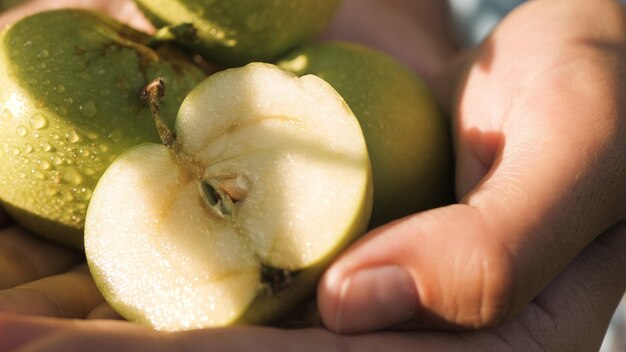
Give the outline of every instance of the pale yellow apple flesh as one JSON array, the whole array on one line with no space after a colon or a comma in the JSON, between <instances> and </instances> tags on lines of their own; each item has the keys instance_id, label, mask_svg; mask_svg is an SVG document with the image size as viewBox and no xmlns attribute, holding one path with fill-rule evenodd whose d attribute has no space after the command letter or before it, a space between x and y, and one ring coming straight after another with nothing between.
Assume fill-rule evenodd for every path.
<instances>
[{"instance_id":1,"label":"pale yellow apple flesh","mask_svg":"<svg viewBox=\"0 0 626 352\"><path fill-rule=\"evenodd\" d=\"M99 288L112 306L126 318L168 331L226 325L242 322L262 323L270 321L310 296L325 265L343 248L365 231L371 210L372 196L370 163L362 133L357 121L340 96L324 81L314 76L297 77L268 64L251 64L242 68L227 70L210 76L187 96L177 117L175 146L169 148L156 144L146 144L132 149L117 159L105 173L95 190L87 213L85 247L90 268Z\"/></svg>"}]
</instances>

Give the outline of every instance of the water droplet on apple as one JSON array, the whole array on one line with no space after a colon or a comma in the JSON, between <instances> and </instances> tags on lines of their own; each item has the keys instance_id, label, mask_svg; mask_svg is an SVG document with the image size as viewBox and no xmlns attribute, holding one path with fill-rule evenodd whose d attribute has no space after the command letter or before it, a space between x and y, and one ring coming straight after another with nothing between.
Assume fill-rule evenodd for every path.
<instances>
[{"instance_id":1,"label":"water droplet on apple","mask_svg":"<svg viewBox=\"0 0 626 352\"><path fill-rule=\"evenodd\" d=\"M125 130L121 128L117 128L113 130L112 130L108 136L112 141L117 143L121 142L124 138L125 132Z\"/></svg>"},{"instance_id":2,"label":"water droplet on apple","mask_svg":"<svg viewBox=\"0 0 626 352\"><path fill-rule=\"evenodd\" d=\"M84 201L88 201L91 199L92 193L91 189L84 187L80 189L78 193L79 199L83 200Z\"/></svg>"},{"instance_id":3,"label":"water droplet on apple","mask_svg":"<svg viewBox=\"0 0 626 352\"><path fill-rule=\"evenodd\" d=\"M103 75L107 73L106 69L104 67L98 66L95 69L95 73L98 75Z\"/></svg>"},{"instance_id":4,"label":"water droplet on apple","mask_svg":"<svg viewBox=\"0 0 626 352\"><path fill-rule=\"evenodd\" d=\"M65 172L63 178L65 181L71 184L76 186L80 185L83 181L83 177L82 176L76 169L72 168L68 168Z\"/></svg>"},{"instance_id":5,"label":"water droplet on apple","mask_svg":"<svg viewBox=\"0 0 626 352\"><path fill-rule=\"evenodd\" d=\"M26 47L31 47L33 43L32 42L31 40L28 40L24 42L23 46Z\"/></svg>"},{"instance_id":6,"label":"water droplet on apple","mask_svg":"<svg viewBox=\"0 0 626 352\"><path fill-rule=\"evenodd\" d=\"M68 203L74 201L75 198L74 197L70 192L65 192L63 195L63 200Z\"/></svg>"},{"instance_id":7,"label":"water droplet on apple","mask_svg":"<svg viewBox=\"0 0 626 352\"><path fill-rule=\"evenodd\" d=\"M66 108L62 107L56 107L55 110L59 115L60 116L67 116L67 115L68 112Z\"/></svg>"},{"instance_id":8,"label":"water droplet on apple","mask_svg":"<svg viewBox=\"0 0 626 352\"><path fill-rule=\"evenodd\" d=\"M95 170L93 168L85 166L84 165L81 169L81 173L84 175L89 176L93 176L95 174Z\"/></svg>"},{"instance_id":9,"label":"water droplet on apple","mask_svg":"<svg viewBox=\"0 0 626 352\"><path fill-rule=\"evenodd\" d=\"M86 72L80 72L79 74L78 72L78 77L79 77L84 80L88 82L92 82L92 78L90 74Z\"/></svg>"},{"instance_id":10,"label":"water droplet on apple","mask_svg":"<svg viewBox=\"0 0 626 352\"><path fill-rule=\"evenodd\" d=\"M32 153L34 149L32 145L30 144L25 144L23 148L24 152L24 153L28 154Z\"/></svg>"},{"instance_id":11,"label":"water droplet on apple","mask_svg":"<svg viewBox=\"0 0 626 352\"><path fill-rule=\"evenodd\" d=\"M45 170L50 170L51 168L51 163L46 160L39 160L38 162L40 169Z\"/></svg>"},{"instance_id":12,"label":"water droplet on apple","mask_svg":"<svg viewBox=\"0 0 626 352\"><path fill-rule=\"evenodd\" d=\"M97 111L96 103L92 100L86 100L86 101L82 103L79 107L79 112L80 110L81 114L87 117L92 117L96 115Z\"/></svg>"},{"instance_id":13,"label":"water droplet on apple","mask_svg":"<svg viewBox=\"0 0 626 352\"><path fill-rule=\"evenodd\" d=\"M23 137L27 135L28 131L26 127L19 125L16 129L16 134L21 137Z\"/></svg>"},{"instance_id":14,"label":"water droplet on apple","mask_svg":"<svg viewBox=\"0 0 626 352\"><path fill-rule=\"evenodd\" d=\"M30 125L33 129L38 130L45 129L48 125L48 121L46 117L42 114L41 113L37 113L31 117L30 121Z\"/></svg>"},{"instance_id":15,"label":"water droplet on apple","mask_svg":"<svg viewBox=\"0 0 626 352\"><path fill-rule=\"evenodd\" d=\"M2 113L2 117L4 121L8 121L12 119L13 117L13 115L10 110L5 108Z\"/></svg>"},{"instance_id":16,"label":"water droplet on apple","mask_svg":"<svg viewBox=\"0 0 626 352\"><path fill-rule=\"evenodd\" d=\"M77 143L82 139L76 130L71 130L67 132L65 136L66 140L71 143Z\"/></svg>"},{"instance_id":17,"label":"water droplet on apple","mask_svg":"<svg viewBox=\"0 0 626 352\"><path fill-rule=\"evenodd\" d=\"M52 151L52 149L53 149L51 144L45 141L44 141L40 143L40 147L41 147L43 151L48 152Z\"/></svg>"},{"instance_id":18,"label":"water droplet on apple","mask_svg":"<svg viewBox=\"0 0 626 352\"><path fill-rule=\"evenodd\" d=\"M45 175L38 170L34 168L30 170L33 177L39 180L44 180L46 178Z\"/></svg>"},{"instance_id":19,"label":"water droplet on apple","mask_svg":"<svg viewBox=\"0 0 626 352\"><path fill-rule=\"evenodd\" d=\"M51 160L52 160L53 164L58 166L62 164L63 162L63 161L60 157L56 156L53 156Z\"/></svg>"},{"instance_id":20,"label":"water droplet on apple","mask_svg":"<svg viewBox=\"0 0 626 352\"><path fill-rule=\"evenodd\" d=\"M66 89L64 85L63 84L59 84L53 88L54 91L58 93L64 93Z\"/></svg>"},{"instance_id":21,"label":"water droplet on apple","mask_svg":"<svg viewBox=\"0 0 626 352\"><path fill-rule=\"evenodd\" d=\"M44 188L44 194L47 196L53 196L57 194L58 192L57 188L53 185L47 184Z\"/></svg>"},{"instance_id":22,"label":"water droplet on apple","mask_svg":"<svg viewBox=\"0 0 626 352\"><path fill-rule=\"evenodd\" d=\"M39 51L39 53L35 56L38 58L45 58L49 57L50 54L48 50L47 49L43 49Z\"/></svg>"}]
</instances>

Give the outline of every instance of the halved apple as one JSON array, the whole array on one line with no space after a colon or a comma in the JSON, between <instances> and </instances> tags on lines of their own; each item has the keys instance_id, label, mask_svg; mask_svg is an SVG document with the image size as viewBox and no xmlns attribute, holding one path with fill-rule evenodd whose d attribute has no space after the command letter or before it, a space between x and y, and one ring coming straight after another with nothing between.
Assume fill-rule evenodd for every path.
<instances>
[{"instance_id":1,"label":"halved apple","mask_svg":"<svg viewBox=\"0 0 626 352\"><path fill-rule=\"evenodd\" d=\"M87 213L85 243L87 259L96 283L109 303L126 318L169 331L244 323L266 323L274 321L313 295L317 280L330 260L366 229L372 206L372 186L370 161L359 124L341 97L323 80L311 75L300 78L269 64L254 63L243 67L219 72L209 77L189 94L181 107L172 133L162 126L164 145L146 144L127 151L111 165L97 185Z\"/></svg>"}]
</instances>

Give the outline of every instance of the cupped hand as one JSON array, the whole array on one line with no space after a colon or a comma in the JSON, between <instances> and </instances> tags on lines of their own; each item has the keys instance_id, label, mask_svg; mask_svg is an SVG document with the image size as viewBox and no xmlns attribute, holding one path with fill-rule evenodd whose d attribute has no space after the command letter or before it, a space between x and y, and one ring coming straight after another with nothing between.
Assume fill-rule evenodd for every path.
<instances>
[{"instance_id":1,"label":"cupped hand","mask_svg":"<svg viewBox=\"0 0 626 352\"><path fill-rule=\"evenodd\" d=\"M442 81L433 80L434 86L452 116L457 155L456 184L459 203L404 218L373 231L341 257L327 273L318 290L318 301L326 325L334 331L360 333L405 323L418 327L443 328L482 328L502 323L518 314L603 233L626 220L626 109L626 11L618 2L589 0L529 1L507 17L481 47L450 60L450 68L440 71ZM623 266L618 274L622 295L626 279Z\"/></svg>"},{"instance_id":2,"label":"cupped hand","mask_svg":"<svg viewBox=\"0 0 626 352\"><path fill-rule=\"evenodd\" d=\"M607 321L624 289L623 270L626 265L626 226L616 227L597 239L589 246L515 318L496 328L479 331L438 332L410 330L391 330L358 335L341 335L322 328L295 329L291 330L265 327L240 327L199 330L175 333L162 333L128 322L117 320L96 290L87 271L81 265L75 266L83 260L80 255L34 237L11 224L0 229L0 282L3 286L0 298L0 350L57 351L79 350L102 351L169 351L173 350L200 351L398 351L421 349L431 351L530 351L537 350L560 351L578 351L597 350ZM82 320L94 316L100 319Z\"/></svg>"},{"instance_id":3,"label":"cupped hand","mask_svg":"<svg viewBox=\"0 0 626 352\"><path fill-rule=\"evenodd\" d=\"M533 2L514 13L480 49L454 59L455 49L443 24L431 13L442 14L441 2L393 0L345 1L341 13L324 38L350 39L378 47L399 58L425 77L441 97L442 103L453 114L457 156L457 186L461 203L408 217L373 231L333 265L318 288L320 309L328 329L289 330L255 327L202 330L170 334L160 333L122 321L105 320L85 321L86 317L117 318L96 290L81 255L37 239L12 223L0 231L0 312L0 351L21 347L33 350L103 349L108 350L166 349L231 350L378 350L423 348L430 350L582 350L597 349L609 318L626 287L624 277L626 237L624 202L625 156L618 143L624 139L624 65L624 13L609 0L568 0ZM146 29L151 29L129 1L69 1L53 3L60 7L79 5L118 15L130 11L119 19ZM437 332L419 331L414 327L482 327L503 323L480 331ZM36 0L8 15L16 16L52 6L48 1ZM363 333L340 336L336 331ZM1 25L15 20L3 16ZM377 19L377 28L367 25Z\"/></svg>"}]
</instances>

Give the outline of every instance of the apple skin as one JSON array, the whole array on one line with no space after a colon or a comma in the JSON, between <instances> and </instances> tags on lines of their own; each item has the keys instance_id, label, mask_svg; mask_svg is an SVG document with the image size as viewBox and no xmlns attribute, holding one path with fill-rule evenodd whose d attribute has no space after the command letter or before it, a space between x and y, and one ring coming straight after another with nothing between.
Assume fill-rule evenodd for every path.
<instances>
[{"instance_id":1,"label":"apple skin","mask_svg":"<svg viewBox=\"0 0 626 352\"><path fill-rule=\"evenodd\" d=\"M184 97L206 74L181 54L165 46L154 50L144 45L150 38L107 17L83 10L55 10L30 16L5 29L0 36L0 76L4 78L0 91L0 201L12 217L32 231L56 241L81 249L85 213L96 182L115 157L136 144L160 140L149 111L138 98L141 89L157 75L168 81L169 93L163 104L165 115L174 116Z\"/></svg>"},{"instance_id":2,"label":"apple skin","mask_svg":"<svg viewBox=\"0 0 626 352\"><path fill-rule=\"evenodd\" d=\"M310 44L293 51L277 63L280 67L299 75L314 74L330 83L346 101L361 124L372 162L374 189L374 207L370 226L375 227L410 214L450 203L454 200L452 144L448 122L426 84L412 71L386 54L357 44L337 41Z\"/></svg>"},{"instance_id":3,"label":"apple skin","mask_svg":"<svg viewBox=\"0 0 626 352\"><path fill-rule=\"evenodd\" d=\"M207 1L191 0L134 0L156 27L160 27L188 22L192 23L198 32L198 40L190 46L209 60L227 67L239 66L255 61L268 62L310 39L328 24L340 4L341 0L249 0Z\"/></svg>"}]
</instances>

